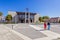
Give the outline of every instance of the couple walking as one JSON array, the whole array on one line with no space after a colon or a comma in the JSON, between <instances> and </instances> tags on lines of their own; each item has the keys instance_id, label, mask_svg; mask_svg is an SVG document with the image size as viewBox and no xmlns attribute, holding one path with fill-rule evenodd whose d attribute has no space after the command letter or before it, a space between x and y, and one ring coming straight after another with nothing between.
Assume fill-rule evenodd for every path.
<instances>
[{"instance_id":1,"label":"couple walking","mask_svg":"<svg viewBox=\"0 0 60 40\"><path fill-rule=\"evenodd\" d=\"M47 26L49 31L50 29L50 23L48 22L49 23L44 22L44 29L46 30Z\"/></svg>"}]
</instances>

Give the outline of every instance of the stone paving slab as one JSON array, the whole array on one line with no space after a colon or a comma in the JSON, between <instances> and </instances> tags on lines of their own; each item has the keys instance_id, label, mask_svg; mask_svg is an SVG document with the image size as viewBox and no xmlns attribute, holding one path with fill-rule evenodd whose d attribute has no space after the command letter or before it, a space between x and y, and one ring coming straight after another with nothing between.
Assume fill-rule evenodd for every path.
<instances>
[{"instance_id":1,"label":"stone paving slab","mask_svg":"<svg viewBox=\"0 0 60 40\"><path fill-rule=\"evenodd\" d=\"M58 26L54 26L56 27L51 27L51 31L55 32L56 33L60 34L60 27ZM60 40L60 39L56 38L58 39L52 39L55 40Z\"/></svg>"},{"instance_id":2,"label":"stone paving slab","mask_svg":"<svg viewBox=\"0 0 60 40\"><path fill-rule=\"evenodd\" d=\"M51 31L56 32L54 33L59 33L60 35L60 27L51 27Z\"/></svg>"},{"instance_id":3,"label":"stone paving slab","mask_svg":"<svg viewBox=\"0 0 60 40\"><path fill-rule=\"evenodd\" d=\"M36 39L36 38L43 38L43 37L48 37L42 33L40 32L35 30L34 28L31 28L30 26L27 25L22 26L20 25L20 26L18 26L16 28L14 28L15 31L17 31L22 34L32 39ZM21 26L21 27L20 26ZM19 28L20 27L20 28Z\"/></svg>"},{"instance_id":4,"label":"stone paving slab","mask_svg":"<svg viewBox=\"0 0 60 40\"><path fill-rule=\"evenodd\" d=\"M40 40L38 39L43 38L47 37L48 39L48 36L41 32L37 31L33 28L32 28L29 26L25 24L17 24L19 25L15 25L14 30L28 37L32 39L35 39ZM51 30L50 31L55 33L59 33L60 35L60 30L59 32L60 28L60 27L57 26L60 26L60 25L51 25ZM35 26L43 28L43 25L37 25ZM52 39L55 40L60 40L58 39ZM8 24L8 26L9 26L9 25ZM48 32L47 31L47 33L48 33Z\"/></svg>"},{"instance_id":5,"label":"stone paving slab","mask_svg":"<svg viewBox=\"0 0 60 40\"><path fill-rule=\"evenodd\" d=\"M60 38L56 38L58 39L52 39L55 40L60 40Z\"/></svg>"},{"instance_id":6,"label":"stone paving slab","mask_svg":"<svg viewBox=\"0 0 60 40\"><path fill-rule=\"evenodd\" d=\"M23 39L19 37L19 36L14 33L10 31L11 30L5 27L7 26L1 25L0 26L0 40L23 40Z\"/></svg>"},{"instance_id":7,"label":"stone paving slab","mask_svg":"<svg viewBox=\"0 0 60 40\"><path fill-rule=\"evenodd\" d=\"M25 28L29 26L25 26L30 24L5 24L4 25L6 26L10 28L11 29L12 29L12 25L13 25L13 28L17 28L15 27L19 28L23 28L21 27ZM19 26L20 27L18 27L18 26Z\"/></svg>"},{"instance_id":8,"label":"stone paving slab","mask_svg":"<svg viewBox=\"0 0 60 40\"><path fill-rule=\"evenodd\" d=\"M60 39L52 39L55 40L60 40Z\"/></svg>"},{"instance_id":9,"label":"stone paving slab","mask_svg":"<svg viewBox=\"0 0 60 40\"><path fill-rule=\"evenodd\" d=\"M1 34L0 39L3 40L24 40L15 34L13 33L6 33L8 34L2 35Z\"/></svg>"},{"instance_id":10,"label":"stone paving slab","mask_svg":"<svg viewBox=\"0 0 60 40\"><path fill-rule=\"evenodd\" d=\"M55 27L56 28L60 27L60 25L50 25L51 27ZM33 25L39 27L44 28L44 25Z\"/></svg>"},{"instance_id":11,"label":"stone paving slab","mask_svg":"<svg viewBox=\"0 0 60 40\"><path fill-rule=\"evenodd\" d=\"M51 37L54 37L54 38L52 38L52 40L54 39L54 40L60 40L55 38L56 38L60 37L59 35L60 35L60 31L59 31L60 29L59 25L53 25L51 26L51 30L48 31L46 31L47 32L47 36L48 36L47 38L50 39ZM32 25L35 26L34 28L39 29L38 27L40 27L40 29L43 28L42 25ZM48 38L49 37L49 34L51 36L50 38ZM46 34L45 31L43 33L45 33ZM54 33L53 31L55 31ZM44 39L43 37L42 39ZM51 31L51 30L53 30ZM41 32L41 31L40 31ZM59 34L58 34L59 33ZM55 37L56 37L56 38Z\"/></svg>"},{"instance_id":12,"label":"stone paving slab","mask_svg":"<svg viewBox=\"0 0 60 40\"><path fill-rule=\"evenodd\" d=\"M51 25L50 31L57 33L59 33L60 35L60 25ZM44 26L42 25L34 25L38 27L44 28Z\"/></svg>"}]
</instances>

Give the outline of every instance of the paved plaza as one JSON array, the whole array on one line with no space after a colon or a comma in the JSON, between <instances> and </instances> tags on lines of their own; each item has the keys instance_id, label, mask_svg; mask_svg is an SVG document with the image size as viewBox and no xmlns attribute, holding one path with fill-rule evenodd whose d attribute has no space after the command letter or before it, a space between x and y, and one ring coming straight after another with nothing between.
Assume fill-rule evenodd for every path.
<instances>
[{"instance_id":1,"label":"paved plaza","mask_svg":"<svg viewBox=\"0 0 60 40\"><path fill-rule=\"evenodd\" d=\"M3 25L0 25L0 40L23 40L23 39L10 30L10 29Z\"/></svg>"},{"instance_id":2,"label":"paved plaza","mask_svg":"<svg viewBox=\"0 0 60 40\"><path fill-rule=\"evenodd\" d=\"M60 40L59 37L60 39L60 24L52 24L51 26L51 30L44 30L43 28L43 24L38 25L34 24L35 25L31 24L2 24L0 26L0 40ZM13 25L13 29L12 30L12 25Z\"/></svg>"}]
</instances>

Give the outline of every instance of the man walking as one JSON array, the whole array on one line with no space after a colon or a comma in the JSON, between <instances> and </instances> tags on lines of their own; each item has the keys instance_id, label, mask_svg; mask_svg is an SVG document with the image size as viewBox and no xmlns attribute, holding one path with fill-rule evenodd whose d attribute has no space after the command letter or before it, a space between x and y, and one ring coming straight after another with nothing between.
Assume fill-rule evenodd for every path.
<instances>
[{"instance_id":1,"label":"man walking","mask_svg":"<svg viewBox=\"0 0 60 40\"><path fill-rule=\"evenodd\" d=\"M47 23L48 27L48 30L50 30L50 22Z\"/></svg>"}]
</instances>

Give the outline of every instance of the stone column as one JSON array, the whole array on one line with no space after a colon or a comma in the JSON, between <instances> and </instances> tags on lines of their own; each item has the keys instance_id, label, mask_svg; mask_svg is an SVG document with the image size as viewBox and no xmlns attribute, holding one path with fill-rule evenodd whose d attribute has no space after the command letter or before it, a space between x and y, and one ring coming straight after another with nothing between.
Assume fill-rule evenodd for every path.
<instances>
[{"instance_id":1,"label":"stone column","mask_svg":"<svg viewBox=\"0 0 60 40\"><path fill-rule=\"evenodd\" d=\"M26 22L26 11L25 13L25 24Z\"/></svg>"},{"instance_id":2,"label":"stone column","mask_svg":"<svg viewBox=\"0 0 60 40\"><path fill-rule=\"evenodd\" d=\"M30 12L28 12L28 21L30 24Z\"/></svg>"}]
</instances>

